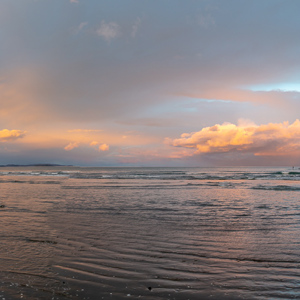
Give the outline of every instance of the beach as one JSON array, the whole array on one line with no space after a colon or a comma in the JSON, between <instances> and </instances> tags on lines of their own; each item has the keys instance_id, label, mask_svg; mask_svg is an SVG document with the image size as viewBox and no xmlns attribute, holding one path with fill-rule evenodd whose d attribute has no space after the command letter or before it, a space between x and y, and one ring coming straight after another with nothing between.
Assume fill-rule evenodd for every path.
<instances>
[{"instance_id":1,"label":"beach","mask_svg":"<svg viewBox=\"0 0 300 300\"><path fill-rule=\"evenodd\" d=\"M0 172L0 210L1 240L0 299L203 299L300 299L300 269L300 206L299 201L300 183L300 172L287 167L258 168L102 168L56 167L1 167Z\"/></svg>"}]
</instances>

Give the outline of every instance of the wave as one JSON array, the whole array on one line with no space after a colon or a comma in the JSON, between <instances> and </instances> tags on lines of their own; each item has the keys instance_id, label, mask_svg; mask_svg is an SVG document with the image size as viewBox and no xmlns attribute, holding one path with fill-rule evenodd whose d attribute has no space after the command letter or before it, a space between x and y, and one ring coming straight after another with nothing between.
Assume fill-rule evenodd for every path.
<instances>
[{"instance_id":1,"label":"wave","mask_svg":"<svg viewBox=\"0 0 300 300\"><path fill-rule=\"evenodd\" d=\"M210 169L196 169L190 168L182 169L176 169L144 168L129 169L123 168L79 168L71 170L12 170L14 171L6 170L0 171L0 177L19 177L23 176L38 177L64 177L72 179L110 180L149 180L190 181L209 181L214 182L239 181L272 180L300 181L300 171L292 170L283 170L273 171L260 169L246 170L237 170L212 168Z\"/></svg>"},{"instance_id":2,"label":"wave","mask_svg":"<svg viewBox=\"0 0 300 300\"><path fill-rule=\"evenodd\" d=\"M291 171L293 172L288 172L289 175L299 175L300 177L300 172Z\"/></svg>"},{"instance_id":3,"label":"wave","mask_svg":"<svg viewBox=\"0 0 300 300\"><path fill-rule=\"evenodd\" d=\"M253 187L250 189L261 190L266 190L283 191L300 191L300 187L294 186L282 185L270 186L262 185L258 185Z\"/></svg>"},{"instance_id":4,"label":"wave","mask_svg":"<svg viewBox=\"0 0 300 300\"><path fill-rule=\"evenodd\" d=\"M18 171L14 172L0 172L0 176L38 176L49 176L60 177L65 176L70 177L70 173L71 174L73 173L62 171L54 172L36 171Z\"/></svg>"},{"instance_id":5,"label":"wave","mask_svg":"<svg viewBox=\"0 0 300 300\"><path fill-rule=\"evenodd\" d=\"M50 185L55 184L60 185L61 183L60 181L48 180L42 180L38 181L34 180L0 180L0 184L3 183L7 183L24 184L48 184Z\"/></svg>"},{"instance_id":6,"label":"wave","mask_svg":"<svg viewBox=\"0 0 300 300\"><path fill-rule=\"evenodd\" d=\"M92 185L86 186L76 185L67 185L60 187L63 189L77 190L81 190L88 189L86 190L95 189L131 189L129 190L136 189L174 189L178 188L179 189L185 186L186 185Z\"/></svg>"},{"instance_id":7,"label":"wave","mask_svg":"<svg viewBox=\"0 0 300 300\"><path fill-rule=\"evenodd\" d=\"M69 178L80 179L105 179L128 180L138 179L153 180L172 180L203 181L207 180L216 181L223 181L238 180L242 181L255 180L300 180L300 172L294 171L255 172L248 172L224 170L217 172L213 169L207 172L199 171L194 171L190 169L185 170L187 171L173 170L162 171L158 169L157 170L143 171L136 170L127 172L123 170L116 170L108 172L104 170L100 172L76 172L69 174Z\"/></svg>"},{"instance_id":8,"label":"wave","mask_svg":"<svg viewBox=\"0 0 300 300\"><path fill-rule=\"evenodd\" d=\"M105 179L128 180L135 179L158 180L185 180L192 181L196 180L201 181L209 180L214 181L243 180L253 180L256 178L252 174L240 175L241 174L231 175L225 175L221 176L204 173L194 174L185 174L175 173L169 172L171 173L145 173L141 174L137 173L117 173L113 174L93 173L81 173L71 174L69 178L78 179Z\"/></svg>"}]
</instances>

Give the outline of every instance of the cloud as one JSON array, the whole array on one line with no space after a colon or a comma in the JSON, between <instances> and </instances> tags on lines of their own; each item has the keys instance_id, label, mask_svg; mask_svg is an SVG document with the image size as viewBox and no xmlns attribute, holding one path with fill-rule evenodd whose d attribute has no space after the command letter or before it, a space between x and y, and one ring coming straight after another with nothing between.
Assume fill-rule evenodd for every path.
<instances>
[{"instance_id":1,"label":"cloud","mask_svg":"<svg viewBox=\"0 0 300 300\"><path fill-rule=\"evenodd\" d=\"M92 141L90 144L90 146L94 146L98 145L98 142L96 141Z\"/></svg>"},{"instance_id":2,"label":"cloud","mask_svg":"<svg viewBox=\"0 0 300 300\"><path fill-rule=\"evenodd\" d=\"M135 37L138 31L139 26L141 22L141 19L139 18L138 17L132 27L131 36L132 38L136 38Z\"/></svg>"},{"instance_id":3,"label":"cloud","mask_svg":"<svg viewBox=\"0 0 300 300\"><path fill-rule=\"evenodd\" d=\"M63 148L67 151L73 150L73 149L78 147L79 146L77 142L72 142L70 143L66 146Z\"/></svg>"},{"instance_id":4,"label":"cloud","mask_svg":"<svg viewBox=\"0 0 300 300\"><path fill-rule=\"evenodd\" d=\"M17 130L12 130L4 129L0 131L0 142L4 142L17 140L18 139L24 137L26 132L25 131Z\"/></svg>"},{"instance_id":5,"label":"cloud","mask_svg":"<svg viewBox=\"0 0 300 300\"><path fill-rule=\"evenodd\" d=\"M74 148L78 148L79 146L80 145L86 148L87 146L90 147L96 148L94 147L98 145L100 146L96 147L99 151L108 151L109 149L109 145L104 143L99 145L99 144L99 142L95 141L93 141L88 143L86 142L70 142L66 147L65 145L64 150L69 151L73 150Z\"/></svg>"},{"instance_id":6,"label":"cloud","mask_svg":"<svg viewBox=\"0 0 300 300\"><path fill-rule=\"evenodd\" d=\"M71 133L74 132L81 133L85 133L100 132L104 130L99 129L71 129L73 130L69 130L67 131Z\"/></svg>"},{"instance_id":7,"label":"cloud","mask_svg":"<svg viewBox=\"0 0 300 300\"><path fill-rule=\"evenodd\" d=\"M278 90L266 91L254 91L240 88L226 87L222 84L215 86L208 84L201 86L196 88L194 91L192 87L188 92L177 92L178 95L197 99L218 100L240 102L245 102L254 103L260 105L265 103L271 106L276 107L286 107L290 104L300 99L300 93L295 91L291 92L286 92ZM230 86L230 83L227 85Z\"/></svg>"},{"instance_id":8,"label":"cloud","mask_svg":"<svg viewBox=\"0 0 300 300\"><path fill-rule=\"evenodd\" d=\"M297 82L300 61L299 50L299 40L294 37L300 22L297 16L297 1L282 9L281 5L274 6L270 0L262 6L260 1L199 1L179 2L174 5L172 1L168 1L158 9L154 1L131 1L126 9L116 10L116 2L68 0L66 5L61 5L59 1L40 1L40 5L34 5L35 1L23 0L18 6L12 1L0 1L0 25L3 30L1 47L0 94L1 101L0 116L0 128L21 129L26 128L31 134L22 140L22 146L33 140L36 147L59 147L63 157L75 156L90 150L98 163L98 157L110 152L99 152L99 145L106 143L115 151L116 147L158 144L164 136L179 137L173 133L191 132L226 120L235 123L237 117L251 118L258 124L276 123L285 120L293 121L299 117L300 93L290 92L244 90L248 87L275 82L288 81ZM198 148L171 147L172 156L176 158L193 153ZM106 128L101 134L83 131L65 133L69 129L80 128ZM71 142L77 142L79 148L69 152L62 149ZM209 152L225 151L225 147L210 147ZM254 153L266 153L261 149L252 149ZM208 7L207 3L215 3L219 8ZM97 145L90 146L91 141L100 141ZM138 132L135 134L126 134L130 130ZM248 149L252 144L245 144L243 148ZM112 45L103 48L110 40ZM233 10L237 17L231 18ZM274 13L268 14L271 9Z\"/></svg>"},{"instance_id":9,"label":"cloud","mask_svg":"<svg viewBox=\"0 0 300 300\"><path fill-rule=\"evenodd\" d=\"M109 41L117 37L121 34L120 27L117 23L113 22L105 23L107 22L103 21L102 20L101 25L97 30L96 33L100 36L104 38L105 40Z\"/></svg>"},{"instance_id":10,"label":"cloud","mask_svg":"<svg viewBox=\"0 0 300 300\"><path fill-rule=\"evenodd\" d=\"M88 22L81 22L79 26L78 27L79 30L81 30L86 26L88 25Z\"/></svg>"},{"instance_id":11,"label":"cloud","mask_svg":"<svg viewBox=\"0 0 300 300\"><path fill-rule=\"evenodd\" d=\"M204 28L207 28L211 26L215 25L215 21L211 14L200 14L197 19L197 21L198 25L199 25Z\"/></svg>"},{"instance_id":12,"label":"cloud","mask_svg":"<svg viewBox=\"0 0 300 300\"><path fill-rule=\"evenodd\" d=\"M109 145L105 144L101 144L99 147L99 151L108 151L109 149Z\"/></svg>"},{"instance_id":13,"label":"cloud","mask_svg":"<svg viewBox=\"0 0 300 300\"><path fill-rule=\"evenodd\" d=\"M271 123L263 125L247 124L246 123L237 125L229 123L217 124L211 127L206 127L197 132L187 133L183 133L179 139L167 140L168 143L175 147L179 147L196 149L195 154L206 153L250 152L257 156L281 156L296 155L300 153L300 121L297 119L294 123L289 125L289 122L277 123Z\"/></svg>"}]
</instances>

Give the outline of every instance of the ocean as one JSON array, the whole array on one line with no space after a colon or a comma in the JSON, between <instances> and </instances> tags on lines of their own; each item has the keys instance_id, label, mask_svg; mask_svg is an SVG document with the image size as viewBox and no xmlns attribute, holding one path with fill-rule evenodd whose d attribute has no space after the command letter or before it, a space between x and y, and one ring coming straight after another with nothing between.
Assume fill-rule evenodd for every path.
<instances>
[{"instance_id":1,"label":"ocean","mask_svg":"<svg viewBox=\"0 0 300 300\"><path fill-rule=\"evenodd\" d=\"M300 299L300 170L289 167L191 168L102 168L56 167L1 167L0 172L0 232L1 236L0 251L0 299L144 299L216 299Z\"/></svg>"}]
</instances>

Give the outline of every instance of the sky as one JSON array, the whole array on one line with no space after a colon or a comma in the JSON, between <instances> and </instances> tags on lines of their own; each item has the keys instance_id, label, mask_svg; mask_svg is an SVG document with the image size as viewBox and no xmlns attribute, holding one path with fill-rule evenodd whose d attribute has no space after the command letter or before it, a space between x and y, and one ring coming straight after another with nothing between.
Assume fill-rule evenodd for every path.
<instances>
[{"instance_id":1,"label":"sky","mask_svg":"<svg viewBox=\"0 0 300 300\"><path fill-rule=\"evenodd\" d=\"M300 0L161 0L0 0L0 164L29 164L44 163L67 164L82 166L176 166L300 166Z\"/></svg>"}]
</instances>

